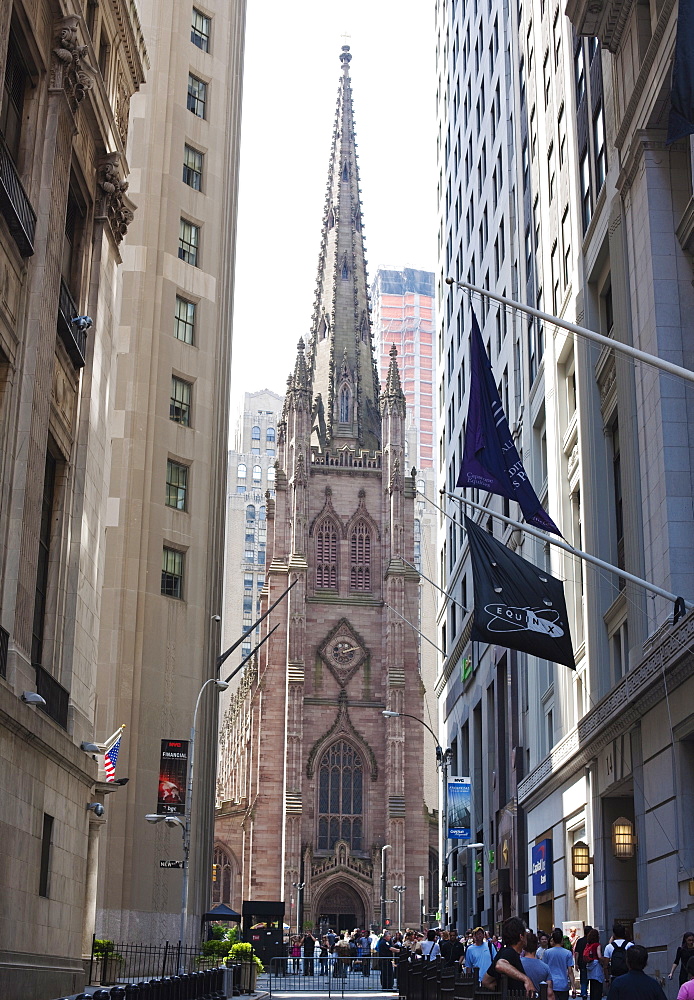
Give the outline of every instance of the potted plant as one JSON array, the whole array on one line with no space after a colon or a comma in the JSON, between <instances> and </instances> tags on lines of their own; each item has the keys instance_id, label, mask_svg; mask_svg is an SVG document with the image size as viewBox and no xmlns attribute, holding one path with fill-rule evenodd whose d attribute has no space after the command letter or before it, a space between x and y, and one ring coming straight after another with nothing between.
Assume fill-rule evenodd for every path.
<instances>
[{"instance_id":1,"label":"potted plant","mask_svg":"<svg viewBox=\"0 0 694 1000\"><path fill-rule=\"evenodd\" d=\"M117 966L124 962L122 955L115 951L115 943L109 939L94 939L92 955L91 981L102 984L117 980Z\"/></svg>"},{"instance_id":2,"label":"potted plant","mask_svg":"<svg viewBox=\"0 0 694 1000\"><path fill-rule=\"evenodd\" d=\"M238 964L241 970L240 983L240 988L243 993L250 994L254 992L258 973L264 972L264 967L258 956L253 951L252 944L245 942L238 942L231 945L228 957L228 964Z\"/></svg>"}]
</instances>

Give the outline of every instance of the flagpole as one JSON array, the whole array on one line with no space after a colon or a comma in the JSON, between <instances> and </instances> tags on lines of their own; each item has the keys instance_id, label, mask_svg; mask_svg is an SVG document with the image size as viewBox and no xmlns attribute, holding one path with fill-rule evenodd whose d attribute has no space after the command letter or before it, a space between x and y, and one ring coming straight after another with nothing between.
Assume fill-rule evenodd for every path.
<instances>
[{"instance_id":1,"label":"flagpole","mask_svg":"<svg viewBox=\"0 0 694 1000\"><path fill-rule=\"evenodd\" d=\"M643 579L597 557L576 548L554 536L545 533L525 523L521 523L504 515L491 510L478 503L440 489L440 493L454 500L459 501L499 519L518 529L532 534L543 541L557 546L587 562L606 570L668 600L676 603L680 600L680 596L667 591L650 582ZM692 602L682 599L686 609L691 610L694 606Z\"/></svg>"},{"instance_id":2,"label":"flagpole","mask_svg":"<svg viewBox=\"0 0 694 1000\"><path fill-rule=\"evenodd\" d=\"M451 594L442 588L432 580L423 574L415 565L411 563L403 557L401 557L403 562L407 565L416 570L421 577L432 585L451 601L452 603L457 605L462 610L467 613L468 609L454 598Z\"/></svg>"},{"instance_id":3,"label":"flagpole","mask_svg":"<svg viewBox=\"0 0 694 1000\"><path fill-rule=\"evenodd\" d=\"M445 657L446 653L435 643L431 640L418 628L397 611L385 602L384 601L384 606L388 608L392 611L407 624L412 628L423 638L439 652Z\"/></svg>"},{"instance_id":4,"label":"flagpole","mask_svg":"<svg viewBox=\"0 0 694 1000\"><path fill-rule=\"evenodd\" d=\"M447 278L446 283L492 299L502 304L529 314L537 318L615 350L670 374L694 383L694 371L667 361L657 356L640 350L629 345L535 308L531 306L498 294L470 283Z\"/></svg>"}]
</instances>

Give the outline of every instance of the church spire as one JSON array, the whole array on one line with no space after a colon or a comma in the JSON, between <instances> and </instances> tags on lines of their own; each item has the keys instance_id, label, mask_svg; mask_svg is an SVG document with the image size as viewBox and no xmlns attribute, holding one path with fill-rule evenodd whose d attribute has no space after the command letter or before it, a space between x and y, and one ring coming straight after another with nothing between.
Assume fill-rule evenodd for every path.
<instances>
[{"instance_id":1,"label":"church spire","mask_svg":"<svg viewBox=\"0 0 694 1000\"><path fill-rule=\"evenodd\" d=\"M348 447L373 451L380 449L379 383L374 359L356 147L349 64L352 58L348 45L343 45L340 57L342 72L339 84L323 222L315 304L309 349L315 404L323 431L314 442L322 448Z\"/></svg>"}]
</instances>

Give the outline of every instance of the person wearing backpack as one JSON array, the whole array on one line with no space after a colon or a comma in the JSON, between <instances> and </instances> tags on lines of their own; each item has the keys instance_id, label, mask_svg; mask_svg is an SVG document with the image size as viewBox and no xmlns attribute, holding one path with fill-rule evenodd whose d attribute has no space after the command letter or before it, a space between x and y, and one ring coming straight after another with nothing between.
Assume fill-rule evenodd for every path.
<instances>
[{"instance_id":1,"label":"person wearing backpack","mask_svg":"<svg viewBox=\"0 0 694 1000\"><path fill-rule=\"evenodd\" d=\"M620 923L616 922L613 925L613 934L610 943L605 947L604 956L609 974L609 978L613 979L618 976L625 975L629 970L626 959L626 950L634 944L627 939L625 928Z\"/></svg>"},{"instance_id":2,"label":"person wearing backpack","mask_svg":"<svg viewBox=\"0 0 694 1000\"><path fill-rule=\"evenodd\" d=\"M574 961L579 973L580 985L580 993L582 1000L587 1000L588 996L588 984L587 965L583 956L585 947L587 943L587 937L591 930L593 929L591 925L585 925L583 935L575 942L574 949Z\"/></svg>"}]
</instances>

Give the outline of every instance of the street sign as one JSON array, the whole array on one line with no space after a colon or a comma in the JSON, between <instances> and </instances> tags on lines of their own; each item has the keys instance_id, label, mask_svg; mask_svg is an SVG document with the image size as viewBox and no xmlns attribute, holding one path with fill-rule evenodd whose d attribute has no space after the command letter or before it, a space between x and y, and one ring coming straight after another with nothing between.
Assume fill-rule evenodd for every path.
<instances>
[{"instance_id":1,"label":"street sign","mask_svg":"<svg viewBox=\"0 0 694 1000\"><path fill-rule=\"evenodd\" d=\"M183 869L184 865L184 861L166 860L160 860L159 864L161 869Z\"/></svg>"}]
</instances>

